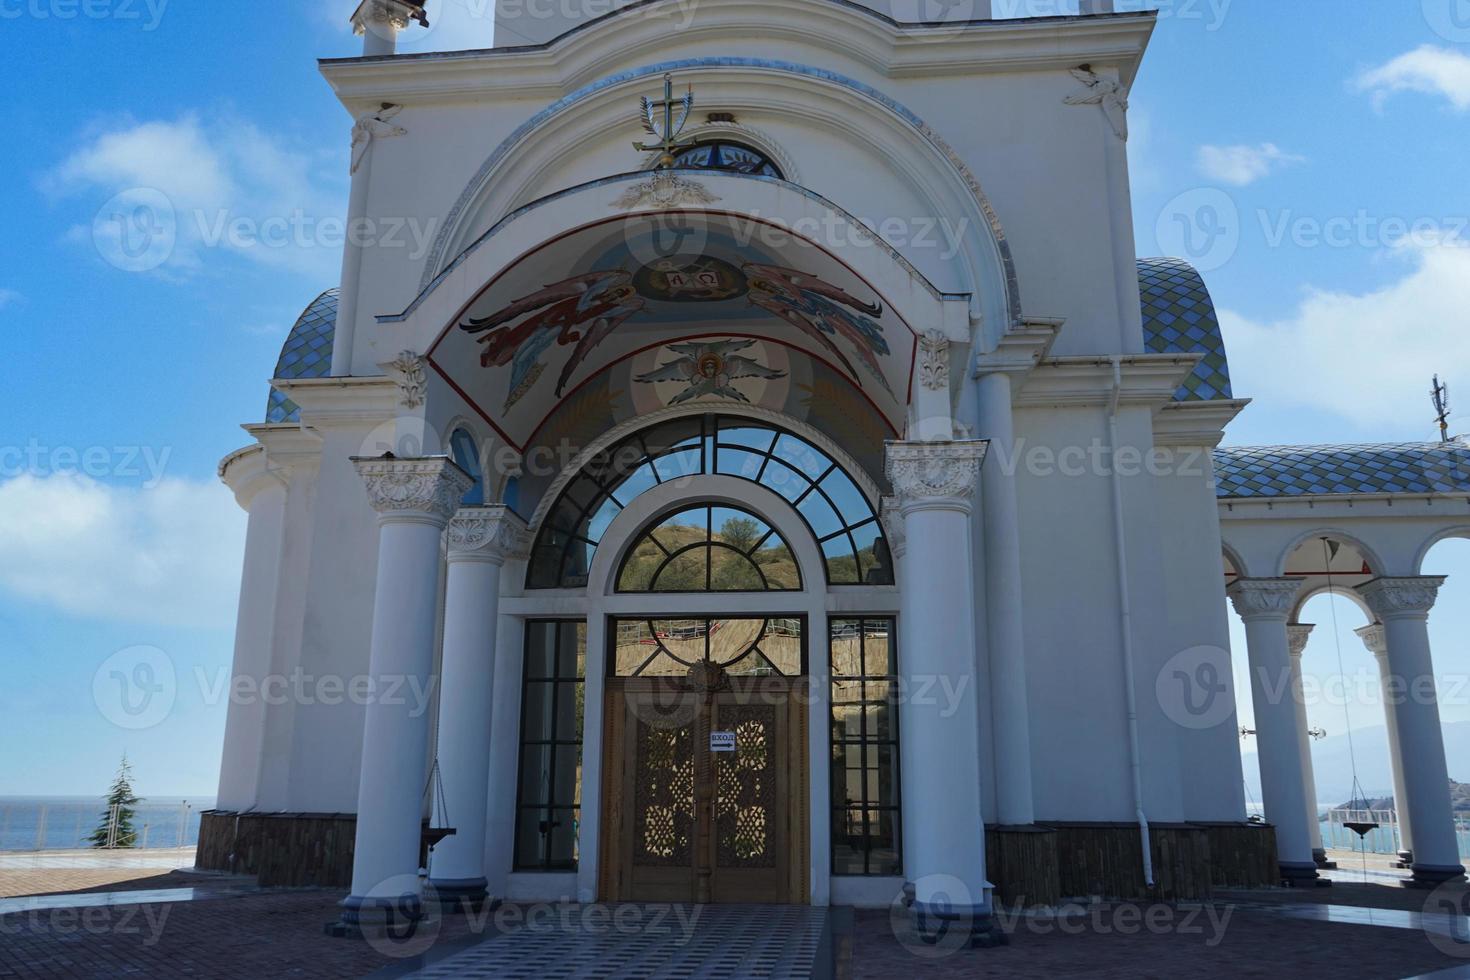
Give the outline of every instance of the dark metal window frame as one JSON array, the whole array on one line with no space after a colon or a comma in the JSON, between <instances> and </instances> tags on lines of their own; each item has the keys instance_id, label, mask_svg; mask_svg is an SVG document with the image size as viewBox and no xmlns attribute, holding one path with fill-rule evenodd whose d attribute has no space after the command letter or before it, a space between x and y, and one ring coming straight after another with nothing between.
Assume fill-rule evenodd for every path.
<instances>
[{"instance_id":1,"label":"dark metal window frame","mask_svg":"<svg viewBox=\"0 0 1470 980\"><path fill-rule=\"evenodd\" d=\"M834 830L831 839L830 867L833 875L847 877L901 876L904 859L903 851L898 684L898 658L903 654L898 645L897 621L893 616L849 616L829 619L828 635L830 676L829 742L834 766L831 781L830 811ZM870 747L888 748L891 753L894 797L890 804L869 800L865 765L862 780L862 800L846 803L847 774L845 748L858 745L865 761ZM837 738L838 706L836 685L840 681L861 683L863 698L856 704L864 710L871 705L886 704L889 711L889 739L869 737L865 724L856 737ZM862 872L839 870L837 864L838 837L835 832L840 816L844 825L853 813L861 814L864 844ZM891 813L894 831L894 848L898 869L874 868L871 815L876 812ZM836 630L843 624L856 624L860 645L858 675L838 674L833 648L837 639ZM867 643L869 628L875 624L886 624L888 635L890 673L874 673L869 669ZM866 687L869 682L889 684L887 700L868 700ZM841 769L837 768L839 747L843 748ZM845 788L841 797L837 791L839 785Z\"/></svg>"},{"instance_id":2,"label":"dark metal window frame","mask_svg":"<svg viewBox=\"0 0 1470 980\"><path fill-rule=\"evenodd\" d=\"M617 674L617 628L620 623L645 623L655 641L655 651L639 666L640 671L662 652L680 664L688 663L657 640L657 633L653 628L654 622L689 621L763 621L768 625L775 620L792 620L801 623L800 669L798 674L783 674L760 649L759 639L737 659L723 663L726 667L742 661L755 652L774 670L774 676L793 677L806 677L810 670L810 636L808 615L800 613L788 614L697 613L660 616L626 615L609 615L607 622L607 638L606 675L610 678L630 679L643 677L642 673ZM704 661L710 663L711 633L706 627Z\"/></svg>"},{"instance_id":3,"label":"dark metal window frame","mask_svg":"<svg viewBox=\"0 0 1470 980\"><path fill-rule=\"evenodd\" d=\"M801 571L789 542L769 521L748 509L720 502L702 501L691 505L687 504L650 520L635 538L624 555L615 578L615 592L619 594L662 595L693 594L734 594L760 592L803 592ZM767 528L767 532L746 552L714 538L713 514L715 509L728 510L745 515ZM717 590L713 588L714 552L718 548L738 554L754 568L762 583L761 589L745 589ZM700 550L707 549L704 588L683 590L657 589L653 587L668 566L680 556ZM659 526L673 518L701 510L705 511L705 538L671 551L653 534ZM773 586L754 556L773 538L792 556L798 583L792 587ZM643 541L651 541L666 556L649 578L649 589L624 589L621 584L628 565Z\"/></svg>"},{"instance_id":4,"label":"dark metal window frame","mask_svg":"<svg viewBox=\"0 0 1470 980\"><path fill-rule=\"evenodd\" d=\"M574 711L578 710L577 687L585 691L585 671L586 649L582 651L583 666L579 674L563 677L560 652L564 630L585 626L585 620L542 618L526 620L522 662L520 730L517 753L517 786L513 846L513 870L518 871L576 871L579 861L575 856L569 861L556 861L550 857L549 836L557 812L570 813L580 829L582 804L574 801L561 802L554 799L558 748L576 746L579 764L583 761L585 712L576 722L577 740L557 739L563 687L571 688L570 702ZM548 683L554 687L550 724L550 739L527 739L529 694L533 683ZM526 749L532 746L550 746L550 762L544 801L526 801L524 772ZM531 676L532 648L536 627L554 626L555 643L550 653L551 676ZM537 819L545 844L546 857L535 863L523 861L520 849L522 820Z\"/></svg>"},{"instance_id":5,"label":"dark metal window frame","mask_svg":"<svg viewBox=\"0 0 1470 980\"><path fill-rule=\"evenodd\" d=\"M679 169L742 173L785 179L781 168L768 154L748 144L735 139L712 136L683 151L676 159L675 168ZM755 169L727 165L724 160L724 152L728 147L749 153L760 160L762 167ZM684 158L703 149L710 149L712 163L694 163ZM762 173L768 167L772 173Z\"/></svg>"},{"instance_id":6,"label":"dark metal window frame","mask_svg":"<svg viewBox=\"0 0 1470 980\"><path fill-rule=\"evenodd\" d=\"M876 532L872 551L889 550L874 504L866 498L854 476L825 451L800 434L770 422L733 415L710 413L698 416L684 416L637 431L597 455L570 480L547 513L538 532L527 569L526 589L531 590L585 588L586 582L568 583L566 569L574 547L589 547L594 551L601 545L583 533L592 517L610 500L621 512L638 496L623 498L617 493L633 475L649 464L656 486L690 474L681 474L668 478L658 472L657 461L683 453L698 451L697 475L724 475L760 485L771 463L778 463L809 483L795 499L787 499L819 546L827 585L893 585L892 558L886 566L887 581L832 582L832 559L826 555L826 544L845 539L860 578L865 573L855 533L870 528ZM821 484L835 473L843 475L857 491L868 516L851 522ZM814 478L774 453L783 436L794 439L826 461L826 467ZM800 506L814 496L825 502L841 525L837 531L818 537ZM719 452L723 448L761 458L761 468L754 477L719 470ZM757 429L771 432L771 439L764 449L739 443L722 442L719 434L725 430ZM697 418L698 434L675 440L656 453L649 449L648 439L662 431L674 431ZM537 577L542 568L542 553L552 547L549 534L564 533L566 540L557 551L553 583ZM606 479L608 466L628 446L636 446L643 452L637 463L610 481ZM584 478L596 489L585 504L578 505L570 495ZM554 525L566 503L578 514L570 529L561 529Z\"/></svg>"}]
</instances>

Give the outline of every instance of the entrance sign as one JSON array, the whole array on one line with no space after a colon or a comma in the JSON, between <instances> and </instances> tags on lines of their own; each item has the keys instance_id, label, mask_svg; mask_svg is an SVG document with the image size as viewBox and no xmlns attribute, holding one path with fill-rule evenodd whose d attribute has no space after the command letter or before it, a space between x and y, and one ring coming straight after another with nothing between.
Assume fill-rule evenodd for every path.
<instances>
[{"instance_id":1,"label":"entrance sign","mask_svg":"<svg viewBox=\"0 0 1470 980\"><path fill-rule=\"evenodd\" d=\"M710 731L710 752L715 753L732 753L736 751L736 733L732 731Z\"/></svg>"}]
</instances>

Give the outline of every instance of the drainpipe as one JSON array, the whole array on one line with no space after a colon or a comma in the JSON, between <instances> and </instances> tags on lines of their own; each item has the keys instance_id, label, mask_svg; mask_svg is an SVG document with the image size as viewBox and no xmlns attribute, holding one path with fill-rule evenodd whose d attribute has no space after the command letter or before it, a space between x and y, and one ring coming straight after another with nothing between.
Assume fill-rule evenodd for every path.
<instances>
[{"instance_id":1,"label":"drainpipe","mask_svg":"<svg viewBox=\"0 0 1470 980\"><path fill-rule=\"evenodd\" d=\"M1143 869L1146 884L1151 888L1155 885L1151 852L1151 835L1144 804L1135 676L1131 590L1129 586L1122 485L1117 458L1119 440L1118 423L1122 386L1122 355L1112 355L1111 360L1113 371L1113 385L1109 407L1109 454L1112 486L1115 547L1121 618L1121 632L1132 789L1142 847Z\"/></svg>"}]
</instances>

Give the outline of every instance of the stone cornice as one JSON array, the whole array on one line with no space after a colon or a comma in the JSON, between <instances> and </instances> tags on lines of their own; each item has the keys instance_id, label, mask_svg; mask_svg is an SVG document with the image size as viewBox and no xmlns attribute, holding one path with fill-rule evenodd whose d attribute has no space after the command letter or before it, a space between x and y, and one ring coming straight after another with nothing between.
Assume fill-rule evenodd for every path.
<instances>
[{"instance_id":1,"label":"stone cornice","mask_svg":"<svg viewBox=\"0 0 1470 980\"><path fill-rule=\"evenodd\" d=\"M974 376L978 378L993 373L1009 373L1019 383L1034 370L1047 356L1065 322L1065 318L1039 317L1027 316L1000 338L994 352L977 355Z\"/></svg>"},{"instance_id":2,"label":"stone cornice","mask_svg":"<svg viewBox=\"0 0 1470 980\"><path fill-rule=\"evenodd\" d=\"M529 548L530 540L524 521L502 504L485 506L460 508L448 523L445 533L445 545L449 561L485 561L501 565L507 559L523 557Z\"/></svg>"},{"instance_id":3,"label":"stone cornice","mask_svg":"<svg viewBox=\"0 0 1470 980\"><path fill-rule=\"evenodd\" d=\"M888 478L903 509L929 504L960 503L967 505L977 489L980 467L990 444L985 441L945 442L886 442L886 464Z\"/></svg>"},{"instance_id":4,"label":"stone cornice","mask_svg":"<svg viewBox=\"0 0 1470 980\"><path fill-rule=\"evenodd\" d=\"M1381 623L1358 628L1354 631L1363 642L1368 651L1380 659L1387 656L1387 648L1386 631Z\"/></svg>"},{"instance_id":5,"label":"stone cornice","mask_svg":"<svg viewBox=\"0 0 1470 980\"><path fill-rule=\"evenodd\" d=\"M1017 407L1063 407L1104 406L1111 403L1114 382L1113 365L1109 358L1093 356L1066 356L1046 359L1039 363L1016 399ZM1159 408L1172 402L1178 389L1204 355L1200 354L1142 354L1122 357L1123 386L1118 400L1120 405Z\"/></svg>"},{"instance_id":6,"label":"stone cornice","mask_svg":"<svg viewBox=\"0 0 1470 980\"><path fill-rule=\"evenodd\" d=\"M286 380L272 380L271 385L301 407L301 424L308 427L329 427L335 425L378 424L401 415L399 379L383 376L369 377L340 377Z\"/></svg>"},{"instance_id":7,"label":"stone cornice","mask_svg":"<svg viewBox=\"0 0 1470 980\"><path fill-rule=\"evenodd\" d=\"M676 0L651 0L587 23L551 42L539 45L319 61L320 69L348 109L370 109L381 103L493 96L555 99L588 80L667 53L672 38L690 49L706 40L727 40L731 36L759 36L770 41L802 44L827 55L822 64L846 58L890 78L990 72L1069 70L1081 64L1117 65L1125 85L1130 86L1157 20L1153 12L1083 17L1016 18L929 27L897 23L871 8L830 0L723 0L719 4L682 5Z\"/></svg>"},{"instance_id":8,"label":"stone cornice","mask_svg":"<svg viewBox=\"0 0 1470 980\"><path fill-rule=\"evenodd\" d=\"M218 474L221 480L233 493L239 506L248 512L255 496L262 491L274 487L285 488L287 484L286 472L270 459L264 446L257 444L236 451L226 456L219 465Z\"/></svg>"},{"instance_id":9,"label":"stone cornice","mask_svg":"<svg viewBox=\"0 0 1470 980\"><path fill-rule=\"evenodd\" d=\"M1421 577L1378 578L1359 586L1357 590L1371 610L1381 622L1399 618L1426 618L1436 602L1440 588L1447 579L1439 576L1419 576Z\"/></svg>"},{"instance_id":10,"label":"stone cornice","mask_svg":"<svg viewBox=\"0 0 1470 980\"><path fill-rule=\"evenodd\" d=\"M406 459L387 456L374 458L353 457L352 461L364 481L370 506L385 520L396 519L422 521L444 526L456 512L464 495L474 485L474 480L448 457L433 457Z\"/></svg>"},{"instance_id":11,"label":"stone cornice","mask_svg":"<svg viewBox=\"0 0 1470 980\"><path fill-rule=\"evenodd\" d=\"M1289 652L1291 656L1299 658L1304 652L1312 633L1316 628L1314 624L1288 624L1287 629Z\"/></svg>"},{"instance_id":12,"label":"stone cornice","mask_svg":"<svg viewBox=\"0 0 1470 980\"><path fill-rule=\"evenodd\" d=\"M1176 446L1215 448L1223 441L1226 427L1252 402L1248 399L1198 401L1172 401L1159 409L1154 418L1155 445Z\"/></svg>"},{"instance_id":13,"label":"stone cornice","mask_svg":"<svg viewBox=\"0 0 1470 980\"><path fill-rule=\"evenodd\" d=\"M1294 610L1305 579L1297 578L1255 579L1241 578L1232 583L1227 589L1227 593L1240 617L1248 622L1254 619L1278 619L1284 624Z\"/></svg>"}]
</instances>

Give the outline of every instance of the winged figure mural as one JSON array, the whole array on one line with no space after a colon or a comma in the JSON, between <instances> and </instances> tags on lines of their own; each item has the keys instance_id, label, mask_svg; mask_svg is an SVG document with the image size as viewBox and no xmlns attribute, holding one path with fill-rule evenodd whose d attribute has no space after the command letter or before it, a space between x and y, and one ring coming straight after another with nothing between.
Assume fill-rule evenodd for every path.
<instances>
[{"instance_id":1,"label":"winged figure mural","mask_svg":"<svg viewBox=\"0 0 1470 980\"><path fill-rule=\"evenodd\" d=\"M871 317L881 317L883 309L880 304L863 302L840 288L809 274L781 267L751 263L742 267L749 279L750 302L790 324L826 348L851 375L858 373L831 337L838 334L847 340L870 375L891 392L877 357L891 352L881 326Z\"/></svg>"},{"instance_id":2,"label":"winged figure mural","mask_svg":"<svg viewBox=\"0 0 1470 980\"><path fill-rule=\"evenodd\" d=\"M554 343L564 346L576 345L557 382L556 395L561 397L571 377L589 354L625 321L645 308L646 302L633 287L631 274L622 269L585 273L547 286L514 302L491 316L468 319L460 328L468 334L482 334L481 365L486 367L512 364L509 407L534 382L544 366L538 356Z\"/></svg>"},{"instance_id":3,"label":"winged figure mural","mask_svg":"<svg viewBox=\"0 0 1470 980\"><path fill-rule=\"evenodd\" d=\"M767 367L737 353L748 349L757 342L748 339L704 343L673 344L666 348L681 357L662 365L653 371L637 376L635 380L642 383L679 382L687 385L686 389L672 398L669 404L675 405L704 396L720 396L743 402L750 400L731 385L733 381L749 378L772 380L786 377L785 371Z\"/></svg>"}]
</instances>

